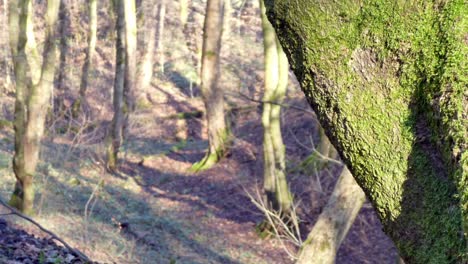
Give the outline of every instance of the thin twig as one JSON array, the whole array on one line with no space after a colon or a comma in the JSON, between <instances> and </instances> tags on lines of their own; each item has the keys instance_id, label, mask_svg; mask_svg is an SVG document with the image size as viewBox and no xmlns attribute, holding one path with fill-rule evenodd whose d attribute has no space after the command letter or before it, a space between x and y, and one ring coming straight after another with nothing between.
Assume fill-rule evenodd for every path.
<instances>
[{"instance_id":1,"label":"thin twig","mask_svg":"<svg viewBox=\"0 0 468 264\"><path fill-rule=\"evenodd\" d=\"M92 263L90 259L85 255L84 254L68 245L67 243L52 232L48 230L42 226L34 220L20 212L15 208L14 208L5 202L1 199L0 198L0 203L11 211L11 214L15 215L28 221L36 226L42 231L47 234L51 236L51 238L58 241L62 244L70 251L80 258L83 261L87 263Z\"/></svg>"},{"instance_id":2,"label":"thin twig","mask_svg":"<svg viewBox=\"0 0 468 264\"><path fill-rule=\"evenodd\" d=\"M311 110L304 108L296 106L289 104L281 103L273 101L269 101L259 100L251 97L241 92L237 92L237 94L235 93L229 92L225 94L239 98L257 103L261 103L262 104L267 103L277 105L288 108L290 108L305 112L310 114L314 116L315 118L315 112Z\"/></svg>"}]
</instances>

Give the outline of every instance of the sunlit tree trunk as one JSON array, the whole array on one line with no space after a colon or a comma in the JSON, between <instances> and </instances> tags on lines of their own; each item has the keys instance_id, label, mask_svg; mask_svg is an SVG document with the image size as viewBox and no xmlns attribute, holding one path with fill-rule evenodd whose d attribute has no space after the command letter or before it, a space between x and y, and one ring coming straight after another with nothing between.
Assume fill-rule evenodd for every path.
<instances>
[{"instance_id":1,"label":"sunlit tree trunk","mask_svg":"<svg viewBox=\"0 0 468 264\"><path fill-rule=\"evenodd\" d=\"M164 32L165 24L166 8L166 4L164 0L161 0L158 6L159 6L158 19L157 41L157 50L159 67L161 72L164 73L164 65L165 61L164 52Z\"/></svg>"},{"instance_id":2,"label":"sunlit tree trunk","mask_svg":"<svg viewBox=\"0 0 468 264\"><path fill-rule=\"evenodd\" d=\"M15 120L14 124L15 132L15 154L13 160L13 167L17 181L11 199L9 203L28 215L33 213L34 191L33 178L39 157L40 141L44 132L45 119L52 90L55 71L56 51L55 36L60 0L49 0L47 4L46 23L46 37L45 41L42 68L30 69L34 64L28 65L29 55L27 51L36 50L33 46L27 47L28 37L34 34L31 23L32 5L28 0L20 1L11 1L9 24L10 28L10 43L14 61L16 85ZM36 84L28 79L28 69L32 78L38 78L32 73L40 74ZM18 38L13 35L17 34Z\"/></svg>"},{"instance_id":3,"label":"sunlit tree trunk","mask_svg":"<svg viewBox=\"0 0 468 264\"><path fill-rule=\"evenodd\" d=\"M125 37L125 31L124 8L123 4L120 0L116 0L114 5L116 16L116 63L113 93L113 105L114 115L111 124L111 126L106 138L107 154L107 168L111 171L115 171L117 166L118 152L123 140L123 132L125 119L124 98L125 63L125 58L126 58L124 45Z\"/></svg>"},{"instance_id":4,"label":"sunlit tree trunk","mask_svg":"<svg viewBox=\"0 0 468 264\"><path fill-rule=\"evenodd\" d=\"M227 149L229 137L229 133L224 114L224 105L223 90L219 83L219 75L221 43L223 23L223 0L208 0L207 4L203 38L202 59L202 66L201 75L202 81L201 85L202 95L206 110L206 115L208 127L208 132L209 148L205 158L192 166L193 171L197 171L209 168L219 161L223 156Z\"/></svg>"},{"instance_id":5,"label":"sunlit tree trunk","mask_svg":"<svg viewBox=\"0 0 468 264\"><path fill-rule=\"evenodd\" d=\"M136 11L136 5L135 0L123 0L124 9L125 27L125 72L124 91L124 95L126 107L126 113L127 117L130 112L134 111L135 106L136 83L137 58L136 54L137 48L137 34Z\"/></svg>"},{"instance_id":6,"label":"sunlit tree trunk","mask_svg":"<svg viewBox=\"0 0 468 264\"><path fill-rule=\"evenodd\" d=\"M40 82L41 76L41 61L35 38L34 27L34 16L33 1L29 1L28 6L28 10L29 14L27 15L26 24L26 32L27 36L26 49L28 63L31 71L32 85L36 85Z\"/></svg>"},{"instance_id":7,"label":"sunlit tree trunk","mask_svg":"<svg viewBox=\"0 0 468 264\"><path fill-rule=\"evenodd\" d=\"M274 26L300 84L331 141L375 208L387 234L392 238L406 263L467 263L468 197L468 127L466 123L468 112L466 95L468 46L466 41L468 5L462 0L436 1L402 1L397 4L391 1L282 1L266 0L267 13Z\"/></svg>"},{"instance_id":8,"label":"sunlit tree trunk","mask_svg":"<svg viewBox=\"0 0 468 264\"><path fill-rule=\"evenodd\" d=\"M73 105L73 113L75 117L81 109L82 103L84 102L89 81L89 75L92 70L92 64L95 52L96 45L97 39L97 0L88 0L89 21L88 42L88 48L87 46L85 61L83 65L78 98Z\"/></svg>"},{"instance_id":9,"label":"sunlit tree trunk","mask_svg":"<svg viewBox=\"0 0 468 264\"><path fill-rule=\"evenodd\" d=\"M142 61L139 65L137 73L137 84L138 90L136 106L137 108L146 107L149 103L146 96L153 76L154 69L153 64L157 34L157 18L159 10L158 6L154 0L150 0L145 6L148 10L148 12L145 16L145 23L144 27L145 31L144 36L144 46L142 58Z\"/></svg>"},{"instance_id":10,"label":"sunlit tree trunk","mask_svg":"<svg viewBox=\"0 0 468 264\"><path fill-rule=\"evenodd\" d=\"M263 148L264 158L264 180L265 204L271 206L272 209L280 213L287 222L296 219L291 215L292 211L293 201L286 178L286 172L285 149L282 138L281 127L281 105L287 89L289 69L289 65L286 57L276 37L276 33L267 18L265 12L263 0L260 1L262 16L262 25L264 40L265 74L265 90L263 99L264 103L263 105L262 122L264 130Z\"/></svg>"},{"instance_id":11,"label":"sunlit tree trunk","mask_svg":"<svg viewBox=\"0 0 468 264\"><path fill-rule=\"evenodd\" d=\"M357 184L348 169L344 167L328 202L308 236L301 249L296 264L331 264L335 263L336 255L341 244L348 232L365 200L365 195L362 190Z\"/></svg>"}]
</instances>

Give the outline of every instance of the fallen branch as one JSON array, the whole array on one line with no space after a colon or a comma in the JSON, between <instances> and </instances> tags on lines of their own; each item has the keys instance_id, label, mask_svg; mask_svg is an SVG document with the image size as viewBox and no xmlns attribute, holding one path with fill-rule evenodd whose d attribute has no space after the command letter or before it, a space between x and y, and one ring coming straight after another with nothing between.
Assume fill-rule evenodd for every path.
<instances>
[{"instance_id":1,"label":"fallen branch","mask_svg":"<svg viewBox=\"0 0 468 264\"><path fill-rule=\"evenodd\" d=\"M68 245L67 243L52 232L46 229L34 220L18 211L17 209L12 207L7 203L0 199L0 203L11 211L9 214L18 216L19 217L28 221L39 228L42 231L47 234L51 236L51 238L55 240L60 242L63 245L71 252L77 256L83 261L86 263L92 263L92 261L85 255L84 254Z\"/></svg>"}]
</instances>

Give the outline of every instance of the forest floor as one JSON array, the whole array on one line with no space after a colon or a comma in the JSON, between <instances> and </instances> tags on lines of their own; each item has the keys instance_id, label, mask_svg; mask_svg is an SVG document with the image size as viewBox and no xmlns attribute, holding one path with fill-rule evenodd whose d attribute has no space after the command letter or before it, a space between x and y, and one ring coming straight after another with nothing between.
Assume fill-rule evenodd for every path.
<instances>
[{"instance_id":1,"label":"forest floor","mask_svg":"<svg viewBox=\"0 0 468 264\"><path fill-rule=\"evenodd\" d=\"M38 221L95 260L110 263L293 263L278 239L261 240L255 232L255 227L263 218L261 213L253 204L246 193L254 194L261 188L262 174L262 130L260 121L261 107L253 102L242 104L242 108L229 112L235 138L230 152L221 162L211 169L195 174L188 172L191 165L203 157L207 146L206 136L203 132L204 123L203 118L180 118L179 112L203 111L200 98L188 99L185 94L163 84L154 88L153 94L163 103L155 102L154 110L141 111L133 117L132 133L124 147L119 173L108 174L102 166L101 136L93 133L95 143L79 144L68 137L56 137L44 142L45 147L42 156L45 160L39 168L39 174L36 179L38 196ZM305 224L302 235L304 239L325 204L333 188L339 169L331 167L315 175L306 169L298 169L299 163L310 154L312 142L317 140L317 130L313 115L307 112L285 107L283 114L283 135L286 147L291 188L298 204L298 214ZM337 263L395 263L396 253L391 241L381 232L381 226L371 206L367 203L361 211L339 251ZM13 187L14 177L11 171L12 131L4 128L0 142L3 171L1 194L5 200ZM299 92L292 91L287 103L307 110L307 104ZM288 249L294 252L295 247L288 245ZM26 228L34 232L33 227Z\"/></svg>"},{"instance_id":2,"label":"forest floor","mask_svg":"<svg viewBox=\"0 0 468 264\"><path fill-rule=\"evenodd\" d=\"M168 6L164 72L155 71L152 86L147 93L150 104L141 107L131 115L128 136L121 151L119 172L111 174L104 167L104 135L112 117L111 105L114 64L114 45L108 29L112 28L110 19L100 21L97 53L88 98L88 116L71 120L66 112L56 111L54 117L49 119L36 178L36 220L94 260L104 263L190 263L255 264L294 263L284 248L294 252L298 249L286 241L285 247L279 239L260 239L254 228L263 218L262 212L254 206L248 194L255 196L262 184L262 146L261 105L256 101L261 100L263 81L263 63L261 31L258 10L237 17L243 20L241 26L234 23L232 35L223 45L222 76L220 82L226 92L226 107L233 134L232 146L226 157L211 169L195 174L188 172L191 165L203 158L207 147L206 125L202 114L204 109L199 92L196 88L190 89L195 70L189 66L190 60L182 32L178 27L176 8ZM298 204L297 212L302 222L302 240L306 237L328 199L341 169L335 165L324 165L320 172L300 165L303 160L308 157L319 140L318 124L297 84L291 80L285 104L295 107L283 107L282 120L290 187ZM398 254L391 240L381 231L382 227L371 205L366 202L338 253L337 263L361 263L394 264ZM62 90L56 89L56 104L69 105L76 95L86 38L77 39L86 29L84 22L70 28L69 37L75 42L68 52L69 58L62 61L59 68L63 71ZM0 197L5 200L10 196L15 180L11 164L13 152L13 131L8 122L0 122ZM9 87L3 86L1 102L1 120L12 120L14 95ZM34 226L17 220L16 216L4 216L7 220L32 233L43 236ZM0 72L0 89L4 83L4 72ZM105 7L100 7L100 17L106 14ZM81 17L76 14L69 19L80 21Z\"/></svg>"}]
</instances>

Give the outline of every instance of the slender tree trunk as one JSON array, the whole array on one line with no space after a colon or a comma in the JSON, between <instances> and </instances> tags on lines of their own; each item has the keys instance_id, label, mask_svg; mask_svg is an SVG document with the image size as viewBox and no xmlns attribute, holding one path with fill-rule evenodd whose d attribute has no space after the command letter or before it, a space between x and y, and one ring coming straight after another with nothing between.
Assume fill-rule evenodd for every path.
<instances>
[{"instance_id":1,"label":"slender tree trunk","mask_svg":"<svg viewBox=\"0 0 468 264\"><path fill-rule=\"evenodd\" d=\"M281 129L281 104L284 98L287 88L289 68L287 59L276 37L276 33L267 18L265 12L265 8L262 0L260 1L262 16L262 26L264 38L265 74L265 90L263 100L265 102L275 102L280 104L264 103L263 105L262 122L264 130L264 138L263 142L264 148L264 178L265 204L270 205L273 210L280 212L287 222L296 219L292 214L293 201L291 196L286 178L285 148L283 143Z\"/></svg>"},{"instance_id":2,"label":"slender tree trunk","mask_svg":"<svg viewBox=\"0 0 468 264\"><path fill-rule=\"evenodd\" d=\"M201 85L202 95L206 110L206 115L208 127L209 150L204 159L192 166L192 171L197 171L209 168L219 161L223 156L227 149L229 133L224 114L224 104L223 91L218 83L219 79L220 56L223 22L223 0L208 0L207 4L204 28L202 56L202 68L201 75L202 81Z\"/></svg>"},{"instance_id":3,"label":"slender tree trunk","mask_svg":"<svg viewBox=\"0 0 468 264\"><path fill-rule=\"evenodd\" d=\"M124 0L123 3L124 7L125 27L125 74L124 89L124 93L126 108L125 115L126 113L126 121L128 121L128 114L136 109L135 108L136 81L137 59L136 53L137 49L137 35L136 12L136 5L135 0Z\"/></svg>"},{"instance_id":4,"label":"slender tree trunk","mask_svg":"<svg viewBox=\"0 0 468 264\"><path fill-rule=\"evenodd\" d=\"M32 213L31 209L25 209L32 207L29 197L34 196L32 187L29 183L33 175L28 175L25 171L24 146L24 137L27 119L26 113L27 105L27 98L29 93L30 83L27 74L29 67L26 55L27 31L26 21L29 14L29 6L27 1L17 0L11 0L9 3L9 24L10 46L11 51L14 62L14 70L16 85L16 94L14 119L15 141L15 154L13 158L13 169L17 180L13 194L10 200L10 204L22 211L28 213ZM26 203L25 199L29 200ZM30 210L30 212L25 211Z\"/></svg>"},{"instance_id":5,"label":"slender tree trunk","mask_svg":"<svg viewBox=\"0 0 468 264\"><path fill-rule=\"evenodd\" d=\"M67 59L69 48L69 35L68 35L70 28L70 17L71 15L69 11L69 6L67 6L68 1L62 1L59 12L59 24L60 44L59 69L57 79L57 90L60 90L63 94L65 87L65 83L67 78L67 74L68 74L66 69L67 65Z\"/></svg>"},{"instance_id":6,"label":"slender tree trunk","mask_svg":"<svg viewBox=\"0 0 468 264\"><path fill-rule=\"evenodd\" d=\"M92 62L94 57L97 39L97 0L88 0L89 21L88 44L88 48L87 46L85 61L83 65L79 91L78 99L74 102L72 111L74 116L77 116L80 111L85 98L89 80L89 75L92 70Z\"/></svg>"},{"instance_id":7,"label":"slender tree trunk","mask_svg":"<svg viewBox=\"0 0 468 264\"><path fill-rule=\"evenodd\" d=\"M15 119L15 154L13 160L13 167L17 181L10 202L14 206L27 214L33 214L34 191L33 178L39 157L40 143L44 130L45 119L52 90L55 71L56 51L55 37L59 6L60 2L57 0L49 0L47 4L47 9L46 20L47 24L46 33L46 40L44 46L44 55L42 68L34 69L30 69L31 73L39 73L40 77L37 84L31 84L27 75L29 55L27 53L27 49L28 37L34 34L29 16L32 14L30 8L32 8L31 2L27 0L18 1L11 1L13 9L16 5L20 11L19 18L19 29L12 25L17 19L17 12L12 12L10 21L12 28L10 28L10 34L19 34L19 39L11 38L10 43L15 62L15 73L17 84L16 88ZM35 47L30 46L28 50L35 50ZM30 74L34 79L36 75ZM14 47L16 41L17 47Z\"/></svg>"},{"instance_id":8,"label":"slender tree trunk","mask_svg":"<svg viewBox=\"0 0 468 264\"><path fill-rule=\"evenodd\" d=\"M164 65L165 61L164 52L164 28L165 24L166 8L166 4L164 0L161 0L160 4L159 5L158 20L157 41L157 47L158 61L160 69L161 72L164 73Z\"/></svg>"},{"instance_id":9,"label":"slender tree trunk","mask_svg":"<svg viewBox=\"0 0 468 264\"><path fill-rule=\"evenodd\" d=\"M365 200L365 195L360 187L359 187L348 169L344 167L328 202L324 210L320 215L312 230L309 234L300 251L296 264L334 264L336 259L336 254L342 242L346 236Z\"/></svg>"},{"instance_id":10,"label":"slender tree trunk","mask_svg":"<svg viewBox=\"0 0 468 264\"><path fill-rule=\"evenodd\" d=\"M146 107L149 103L146 96L149 87L153 76L154 67L153 61L154 57L157 34L157 18L159 10L159 5L155 4L154 1L150 1L149 5L146 6L149 10L148 13L145 17L145 27L144 40L145 46L143 51L142 62L139 66L137 74L137 84L138 90L136 106L138 108L142 108Z\"/></svg>"},{"instance_id":11,"label":"slender tree trunk","mask_svg":"<svg viewBox=\"0 0 468 264\"><path fill-rule=\"evenodd\" d=\"M115 171L117 166L118 152L123 140L123 132L125 119L124 116L124 91L125 69L125 49L124 45L125 37L125 31L124 8L123 4L120 0L115 1L116 25L116 70L114 82L113 97L113 102L114 114L110 130L107 135L106 141L107 149L107 168L111 171Z\"/></svg>"},{"instance_id":12,"label":"slender tree trunk","mask_svg":"<svg viewBox=\"0 0 468 264\"><path fill-rule=\"evenodd\" d=\"M468 139L466 88L468 83L466 76L468 50L466 32L468 7L464 0L434 1L408 1L397 4L390 1L282 1L266 0L267 13L283 45L302 88L331 141L375 208L387 234L393 239L406 263L467 263L468 195Z\"/></svg>"},{"instance_id":13,"label":"slender tree trunk","mask_svg":"<svg viewBox=\"0 0 468 264\"><path fill-rule=\"evenodd\" d=\"M203 30L202 25L203 23L201 22L203 18L206 18L206 9L199 10L193 5L188 8L189 12L188 18L186 23L184 24L183 31L186 42L187 47L190 53L190 57L193 66L196 73L196 78L195 82L197 86L201 84L201 65L202 49L203 41L200 41L200 34ZM188 4L189 6L192 0L188 0Z\"/></svg>"},{"instance_id":14,"label":"slender tree trunk","mask_svg":"<svg viewBox=\"0 0 468 264\"><path fill-rule=\"evenodd\" d=\"M29 68L31 71L32 84L36 86L39 82L41 77L41 63L39 51L37 50L37 46L35 38L34 27L34 15L33 2L29 0L28 5L28 10L29 14L27 15L26 26L27 28L26 35L27 33L26 51L28 59Z\"/></svg>"}]
</instances>

